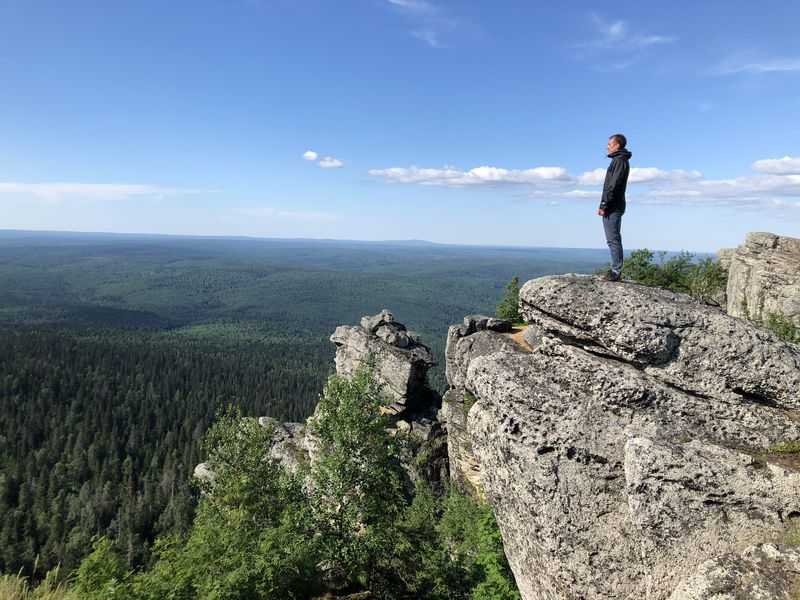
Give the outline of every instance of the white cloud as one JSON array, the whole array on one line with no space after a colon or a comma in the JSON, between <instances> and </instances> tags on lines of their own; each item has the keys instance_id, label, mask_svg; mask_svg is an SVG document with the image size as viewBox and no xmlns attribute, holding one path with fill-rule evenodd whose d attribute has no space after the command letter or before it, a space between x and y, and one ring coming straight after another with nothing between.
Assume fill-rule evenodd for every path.
<instances>
[{"instance_id":1,"label":"white cloud","mask_svg":"<svg viewBox=\"0 0 800 600\"><path fill-rule=\"evenodd\" d=\"M754 162L752 167L756 173L727 179L704 179L701 171L680 169L668 170L653 167L634 167L630 170L628 197L632 203L642 203L680 205L714 205L747 208L795 208L800 206L800 160L788 156L780 159L767 159ZM483 166L464 171L455 167L423 168L413 166L370 170L368 174L392 183L455 187L486 187L511 184L527 186L528 197L546 200L574 200L595 198L599 200L606 169L598 168L573 176L564 167L553 166L524 169L511 169Z\"/></svg>"},{"instance_id":2,"label":"white cloud","mask_svg":"<svg viewBox=\"0 0 800 600\"><path fill-rule=\"evenodd\" d=\"M658 181L671 181L675 182L695 179L699 179L703 175L697 171L674 170L669 171L651 167L634 167L630 169L629 178L629 183L646 183ZM604 181L607 169L599 168L584 173L577 177L576 182L580 185L601 185Z\"/></svg>"},{"instance_id":3,"label":"white cloud","mask_svg":"<svg viewBox=\"0 0 800 600\"><path fill-rule=\"evenodd\" d=\"M324 156L318 163L321 168L329 169L332 168L340 168L344 166L344 162L331 156Z\"/></svg>"},{"instance_id":4,"label":"white cloud","mask_svg":"<svg viewBox=\"0 0 800 600\"><path fill-rule=\"evenodd\" d=\"M775 159L766 159L755 161L752 166L755 171L764 173L781 175L800 174L800 157L796 157L784 156L783 158Z\"/></svg>"},{"instance_id":5,"label":"white cloud","mask_svg":"<svg viewBox=\"0 0 800 600\"><path fill-rule=\"evenodd\" d=\"M0 194L5 194L30 197L49 203L58 203L69 200L115 201L136 197L164 198L181 195L208 192L213 190L201 190L174 188L145 184L120 184L65 182L37 183L13 182L0 182Z\"/></svg>"},{"instance_id":6,"label":"white cloud","mask_svg":"<svg viewBox=\"0 0 800 600\"><path fill-rule=\"evenodd\" d=\"M599 198L599 192L595 190L590 191L588 190L573 190L562 194L568 198Z\"/></svg>"},{"instance_id":7,"label":"white cloud","mask_svg":"<svg viewBox=\"0 0 800 600\"><path fill-rule=\"evenodd\" d=\"M674 170L663 170L656 168L649 167L639 168L635 167L630 170L629 183L645 183L661 181L672 182L677 182L700 179L703 175L698 171Z\"/></svg>"},{"instance_id":8,"label":"white cloud","mask_svg":"<svg viewBox=\"0 0 800 600\"><path fill-rule=\"evenodd\" d=\"M800 71L800 58L779 58L748 60L737 58L727 60L718 66L713 72L718 75L730 75L742 73L759 74L781 72L795 72Z\"/></svg>"},{"instance_id":9,"label":"white cloud","mask_svg":"<svg viewBox=\"0 0 800 600\"><path fill-rule=\"evenodd\" d=\"M308 150L303 154L303 158L308 161L316 161L318 157L318 153L312 150Z\"/></svg>"},{"instance_id":10,"label":"white cloud","mask_svg":"<svg viewBox=\"0 0 800 600\"><path fill-rule=\"evenodd\" d=\"M607 170L606 168L598 168L593 170L585 172L577 178L577 183L580 185L601 185L604 181Z\"/></svg>"},{"instance_id":11,"label":"white cloud","mask_svg":"<svg viewBox=\"0 0 800 600\"><path fill-rule=\"evenodd\" d=\"M545 166L521 170L482 166L465 171L452 167L445 167L441 169L431 168L420 168L413 166L407 168L397 167L385 169L374 169L369 171L370 175L383 178L388 181L400 183L415 183L425 185L441 185L455 187L482 185L513 184L531 184L552 181L564 180L568 178L566 169L559 167L553 167Z\"/></svg>"},{"instance_id":12,"label":"white cloud","mask_svg":"<svg viewBox=\"0 0 800 600\"><path fill-rule=\"evenodd\" d=\"M318 211L299 211L278 209L269 207L240 208L237 212L243 215L257 219L276 220L284 220L308 222L330 222L338 219L334 214Z\"/></svg>"}]
</instances>

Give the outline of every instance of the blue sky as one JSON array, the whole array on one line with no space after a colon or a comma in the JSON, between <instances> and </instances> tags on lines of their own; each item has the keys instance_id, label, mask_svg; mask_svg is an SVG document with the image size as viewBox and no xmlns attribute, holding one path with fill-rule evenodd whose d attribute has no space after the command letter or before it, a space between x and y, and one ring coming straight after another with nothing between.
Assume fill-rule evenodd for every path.
<instances>
[{"instance_id":1,"label":"blue sky","mask_svg":"<svg viewBox=\"0 0 800 600\"><path fill-rule=\"evenodd\" d=\"M0 0L0 228L356 239L423 239L449 243L584 247L605 246L596 209L608 135L621 130L628 136L633 168L623 233L626 246L707 251L740 243L748 230L767 230L800 238L800 2L575 2L411 0L306 0L80 1Z\"/></svg>"}]
</instances>

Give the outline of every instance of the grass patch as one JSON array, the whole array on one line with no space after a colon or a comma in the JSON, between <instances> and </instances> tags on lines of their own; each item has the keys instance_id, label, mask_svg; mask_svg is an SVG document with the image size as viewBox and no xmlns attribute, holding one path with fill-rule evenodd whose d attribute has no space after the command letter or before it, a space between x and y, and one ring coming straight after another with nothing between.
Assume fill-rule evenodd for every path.
<instances>
[{"instance_id":1,"label":"grass patch","mask_svg":"<svg viewBox=\"0 0 800 600\"><path fill-rule=\"evenodd\" d=\"M794 441L792 442L784 442L774 445L767 449L768 454L800 454L800 441Z\"/></svg>"},{"instance_id":2,"label":"grass patch","mask_svg":"<svg viewBox=\"0 0 800 600\"><path fill-rule=\"evenodd\" d=\"M465 411L468 412L471 408L477 401L477 400L473 394L466 390L464 392L464 401Z\"/></svg>"},{"instance_id":3,"label":"grass patch","mask_svg":"<svg viewBox=\"0 0 800 600\"><path fill-rule=\"evenodd\" d=\"M48 572L43 581L36 587L32 587L27 578L19 575L0 575L0 600L78 600L78 597L68 590L64 582L57 582L59 575L58 568Z\"/></svg>"},{"instance_id":4,"label":"grass patch","mask_svg":"<svg viewBox=\"0 0 800 600\"><path fill-rule=\"evenodd\" d=\"M763 324L766 328L776 334L778 338L784 341L792 343L800 344L800 327L788 318L783 315L775 313L769 313Z\"/></svg>"}]
</instances>

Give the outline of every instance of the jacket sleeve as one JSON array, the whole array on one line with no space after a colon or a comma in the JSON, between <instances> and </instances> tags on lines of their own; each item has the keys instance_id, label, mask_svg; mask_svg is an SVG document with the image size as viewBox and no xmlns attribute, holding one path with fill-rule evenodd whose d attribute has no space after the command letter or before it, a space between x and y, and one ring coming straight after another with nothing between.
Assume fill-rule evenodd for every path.
<instances>
[{"instance_id":1,"label":"jacket sleeve","mask_svg":"<svg viewBox=\"0 0 800 600\"><path fill-rule=\"evenodd\" d=\"M618 188L623 180L623 176L627 166L625 161L614 159L610 167L610 171L604 182L604 186L600 205L599 209L606 209L609 203L612 203L616 196Z\"/></svg>"}]
</instances>

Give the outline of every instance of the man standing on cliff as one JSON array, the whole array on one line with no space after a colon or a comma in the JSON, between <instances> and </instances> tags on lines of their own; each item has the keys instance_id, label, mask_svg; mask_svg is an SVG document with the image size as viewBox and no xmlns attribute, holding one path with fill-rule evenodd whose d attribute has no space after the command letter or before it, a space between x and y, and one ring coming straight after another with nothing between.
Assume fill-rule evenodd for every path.
<instances>
[{"instance_id":1,"label":"man standing on cliff","mask_svg":"<svg viewBox=\"0 0 800 600\"><path fill-rule=\"evenodd\" d=\"M597 213L602 217L606 240L611 254L611 268L605 275L605 279L611 281L620 281L623 263L623 249L621 237L621 220L626 208L626 200L625 196L629 170L629 163L632 153L626 149L627 141L623 134L614 134L609 138L607 146L608 156L612 160L607 170L603 187L601 200Z\"/></svg>"}]
</instances>

